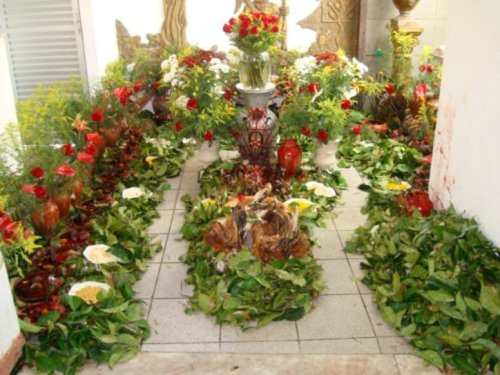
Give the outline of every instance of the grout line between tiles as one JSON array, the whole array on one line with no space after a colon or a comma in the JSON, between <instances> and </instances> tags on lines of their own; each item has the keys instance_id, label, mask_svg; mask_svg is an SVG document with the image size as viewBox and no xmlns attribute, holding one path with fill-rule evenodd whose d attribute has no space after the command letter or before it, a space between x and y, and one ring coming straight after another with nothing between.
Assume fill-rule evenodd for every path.
<instances>
[{"instance_id":1,"label":"grout line between tiles","mask_svg":"<svg viewBox=\"0 0 500 375\"><path fill-rule=\"evenodd\" d=\"M395 354L393 354L393 358L396 365L396 367L398 371L399 374L401 375L402 373L398 362Z\"/></svg>"}]
</instances>

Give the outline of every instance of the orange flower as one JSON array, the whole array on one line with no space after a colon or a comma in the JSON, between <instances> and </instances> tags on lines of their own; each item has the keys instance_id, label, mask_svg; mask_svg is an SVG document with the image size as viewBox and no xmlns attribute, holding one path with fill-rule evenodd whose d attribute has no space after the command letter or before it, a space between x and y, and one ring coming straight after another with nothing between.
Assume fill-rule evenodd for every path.
<instances>
[{"instance_id":1,"label":"orange flower","mask_svg":"<svg viewBox=\"0 0 500 375\"><path fill-rule=\"evenodd\" d=\"M88 122L78 117L77 117L73 123L73 127L79 131L90 131L90 129L88 125Z\"/></svg>"}]
</instances>

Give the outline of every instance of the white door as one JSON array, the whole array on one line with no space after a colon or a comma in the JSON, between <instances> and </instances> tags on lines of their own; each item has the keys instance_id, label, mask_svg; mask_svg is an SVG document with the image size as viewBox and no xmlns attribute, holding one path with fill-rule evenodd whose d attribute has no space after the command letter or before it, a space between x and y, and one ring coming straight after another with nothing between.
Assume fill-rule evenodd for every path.
<instances>
[{"instance_id":1,"label":"white door","mask_svg":"<svg viewBox=\"0 0 500 375\"><path fill-rule=\"evenodd\" d=\"M7 51L15 96L17 100L24 100L28 98L37 84L48 84L76 77L87 80L79 11L78 0L0 0L0 28L6 37L7 45Z\"/></svg>"}]
</instances>

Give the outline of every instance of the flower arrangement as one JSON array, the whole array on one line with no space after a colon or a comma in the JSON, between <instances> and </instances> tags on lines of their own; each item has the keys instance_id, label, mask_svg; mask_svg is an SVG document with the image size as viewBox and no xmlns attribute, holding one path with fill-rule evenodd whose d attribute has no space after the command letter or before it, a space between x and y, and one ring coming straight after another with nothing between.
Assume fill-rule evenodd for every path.
<instances>
[{"instance_id":1,"label":"flower arrangement","mask_svg":"<svg viewBox=\"0 0 500 375\"><path fill-rule=\"evenodd\" d=\"M280 37L279 17L262 12L247 12L240 14L237 18L232 18L223 26L223 30L230 38L232 44L245 53L250 54L260 53L267 51L277 43Z\"/></svg>"},{"instance_id":2,"label":"flower arrangement","mask_svg":"<svg viewBox=\"0 0 500 375\"><path fill-rule=\"evenodd\" d=\"M180 54L178 59L171 56L164 65L165 70L164 81L170 85L172 89L171 96L166 106L171 114L174 132L184 136L194 136L210 142L214 140L214 137L222 135L235 116L235 106L232 100L232 77L234 72L227 63L223 55L197 49L187 49Z\"/></svg>"},{"instance_id":3,"label":"flower arrangement","mask_svg":"<svg viewBox=\"0 0 500 375\"><path fill-rule=\"evenodd\" d=\"M269 54L269 50L276 45L280 37L279 17L261 12L247 12L240 14L237 18L232 18L223 26L223 30L229 37L233 45L243 52L239 64L240 82L244 88L255 89L264 89L269 82L271 73L271 63Z\"/></svg>"},{"instance_id":4,"label":"flower arrangement","mask_svg":"<svg viewBox=\"0 0 500 375\"><path fill-rule=\"evenodd\" d=\"M300 133L303 144L307 142L308 138L315 137L320 143L325 143L342 135L349 126L359 121L363 116L353 109L355 102L354 98L357 94L356 84L367 70L365 66L355 59L348 59L340 49L337 53L324 53L313 56L307 56L296 60L293 66L285 71L288 77L288 86L290 87L286 101L281 111L281 120L286 126L287 135L294 136Z\"/></svg>"}]
</instances>

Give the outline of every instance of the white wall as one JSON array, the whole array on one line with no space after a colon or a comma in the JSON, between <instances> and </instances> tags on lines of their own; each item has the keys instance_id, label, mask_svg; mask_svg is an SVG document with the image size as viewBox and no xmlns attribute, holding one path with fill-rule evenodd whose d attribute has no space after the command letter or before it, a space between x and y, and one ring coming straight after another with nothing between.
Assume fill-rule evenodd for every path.
<instances>
[{"instance_id":1,"label":"white wall","mask_svg":"<svg viewBox=\"0 0 500 375\"><path fill-rule=\"evenodd\" d=\"M14 306L10 289L9 280L8 281L6 270L1 253L0 254L0 323L1 321L0 330L0 358L8 351L13 341L20 333L16 311Z\"/></svg>"},{"instance_id":2,"label":"white wall","mask_svg":"<svg viewBox=\"0 0 500 375\"><path fill-rule=\"evenodd\" d=\"M450 10L442 86L430 184L431 198L438 207L447 207L452 203L458 211L477 218L483 231L496 245L500 246L500 110L499 102L500 72L500 25L497 18L500 13L500 2L496 0L461 0L455 2Z\"/></svg>"},{"instance_id":3,"label":"white wall","mask_svg":"<svg viewBox=\"0 0 500 375\"><path fill-rule=\"evenodd\" d=\"M8 64L7 53L5 42L5 39L0 32L0 133L8 122L17 122L13 89L10 72Z\"/></svg>"}]
</instances>

